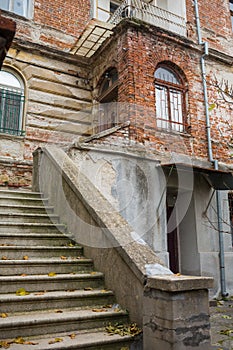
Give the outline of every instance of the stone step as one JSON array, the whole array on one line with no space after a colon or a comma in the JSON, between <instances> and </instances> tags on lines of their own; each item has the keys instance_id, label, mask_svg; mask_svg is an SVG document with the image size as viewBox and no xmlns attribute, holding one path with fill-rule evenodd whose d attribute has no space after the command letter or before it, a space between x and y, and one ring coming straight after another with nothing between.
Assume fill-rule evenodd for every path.
<instances>
[{"instance_id":1,"label":"stone step","mask_svg":"<svg viewBox=\"0 0 233 350\"><path fill-rule=\"evenodd\" d=\"M0 233L0 249L1 251L1 246L8 246L6 245L15 246L13 245L22 246L69 246L76 245L73 241L61 233L43 233L39 234L29 233L23 234L25 233L20 233L14 232L16 233Z\"/></svg>"},{"instance_id":2,"label":"stone step","mask_svg":"<svg viewBox=\"0 0 233 350\"><path fill-rule=\"evenodd\" d=\"M32 206L27 205L13 204L1 204L1 198L0 200L0 212L3 213L29 213L34 214L32 213L38 214L42 213L41 214L45 213L49 214L53 214L54 210L55 209L51 206L36 206L30 205Z\"/></svg>"},{"instance_id":3,"label":"stone step","mask_svg":"<svg viewBox=\"0 0 233 350\"><path fill-rule=\"evenodd\" d=\"M62 257L60 256L69 257L78 257L82 256L82 251L83 251L82 247L78 246L73 247L45 246L21 246L0 246L0 258L3 260L24 260L25 255L29 259L36 258L40 257L43 258Z\"/></svg>"},{"instance_id":4,"label":"stone step","mask_svg":"<svg viewBox=\"0 0 233 350\"><path fill-rule=\"evenodd\" d=\"M14 223L8 222L10 223L4 222L0 222L0 233L9 232L15 233L16 232L21 233L19 232L28 233L45 233L52 232L50 233L61 232L65 232L67 227L63 224L58 224L36 223L23 223L17 222L19 223L13 222Z\"/></svg>"},{"instance_id":5,"label":"stone step","mask_svg":"<svg viewBox=\"0 0 233 350\"><path fill-rule=\"evenodd\" d=\"M39 192L35 192L24 190L0 190L0 198L5 197L12 197L29 198L42 198L43 196L43 194Z\"/></svg>"},{"instance_id":6,"label":"stone step","mask_svg":"<svg viewBox=\"0 0 233 350\"><path fill-rule=\"evenodd\" d=\"M11 223L15 223L13 222L20 223L59 223L59 218L57 215L53 214L48 215L47 213L40 213L36 214L28 213L13 213L15 212L4 213L0 212L0 222Z\"/></svg>"},{"instance_id":7,"label":"stone step","mask_svg":"<svg viewBox=\"0 0 233 350\"><path fill-rule=\"evenodd\" d=\"M105 327L110 323L114 324L119 322L123 323L128 321L128 316L126 312L122 310L116 312L111 309L106 309L106 311L97 312L92 309L75 309L69 310L63 309L61 313L56 310L49 310L24 313L17 315L13 315L9 314L9 316L1 319L0 326L0 332L2 339L21 337L28 336L45 335L51 333L71 332L85 330L106 328Z\"/></svg>"},{"instance_id":8,"label":"stone step","mask_svg":"<svg viewBox=\"0 0 233 350\"><path fill-rule=\"evenodd\" d=\"M16 205L35 206L43 206L43 205L47 206L48 204L48 200L47 198L33 197L23 197L15 196L17 197L11 196L7 197L7 196L3 197L0 197L0 204L3 205Z\"/></svg>"},{"instance_id":9,"label":"stone step","mask_svg":"<svg viewBox=\"0 0 233 350\"><path fill-rule=\"evenodd\" d=\"M57 274L51 278L48 274L57 271L48 271L47 275L39 275L17 276L0 276L0 294L12 293L16 293L20 288L24 288L28 292L36 292L66 290L66 291L86 289L92 288L93 289L104 289L103 280L103 274L99 272L82 273L70 274Z\"/></svg>"},{"instance_id":10,"label":"stone step","mask_svg":"<svg viewBox=\"0 0 233 350\"><path fill-rule=\"evenodd\" d=\"M0 276L12 276L14 275L19 276L23 274L29 275L46 274L52 271L56 272L58 274L74 273L83 272L91 272L93 269L93 264L92 260L82 257L78 258L80 259L74 258L69 258L65 259L62 255L62 257L50 259L45 259L39 258L41 259L19 260L0 260Z\"/></svg>"},{"instance_id":11,"label":"stone step","mask_svg":"<svg viewBox=\"0 0 233 350\"><path fill-rule=\"evenodd\" d=\"M114 308L115 299L113 294L111 291L103 290L95 290L87 291L81 290L71 291L72 292L58 291L42 292L32 293L28 295L19 297L15 294L1 294L0 303L0 313L8 313L6 314L15 313L19 313L40 310L38 311L45 310L54 309L60 310L64 309L81 308L103 308L103 310L110 308Z\"/></svg>"},{"instance_id":12,"label":"stone step","mask_svg":"<svg viewBox=\"0 0 233 350\"><path fill-rule=\"evenodd\" d=\"M21 350L23 349L28 350L76 350L127 350L131 349L138 350L142 350L142 346L139 345L140 340L134 339L130 336L121 336L116 334L110 336L107 332L103 330L94 329L91 331L84 331L76 330L72 332L47 335L43 338L39 337L35 337L23 338L29 342L31 341L35 345L22 345L22 349L21 349L19 344L14 343L10 344L10 350ZM129 346L132 344L132 347Z\"/></svg>"}]
</instances>

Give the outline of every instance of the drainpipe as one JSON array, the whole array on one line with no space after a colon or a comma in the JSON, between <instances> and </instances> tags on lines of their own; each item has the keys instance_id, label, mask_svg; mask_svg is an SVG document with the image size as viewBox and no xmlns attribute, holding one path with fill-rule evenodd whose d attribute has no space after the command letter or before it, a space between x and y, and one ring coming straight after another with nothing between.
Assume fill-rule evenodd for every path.
<instances>
[{"instance_id":1,"label":"drainpipe","mask_svg":"<svg viewBox=\"0 0 233 350\"><path fill-rule=\"evenodd\" d=\"M213 158L212 146L211 135L211 129L209 111L209 105L207 88L206 75L206 68L205 59L208 54L208 42L203 42L202 38L200 21L198 4L198 0L194 0L195 11L196 21L198 40L198 44L204 46L204 52L201 58L202 84L203 82L204 100L205 107L206 125L207 137L208 149L208 153L209 161L213 163L215 170L219 170L218 161ZM223 231L222 224L221 215L222 211L221 206L221 197L220 192L218 189L216 192L217 218L218 222L219 246L219 254L220 274L221 294L223 298L229 295L226 291L225 265L224 250Z\"/></svg>"}]
</instances>

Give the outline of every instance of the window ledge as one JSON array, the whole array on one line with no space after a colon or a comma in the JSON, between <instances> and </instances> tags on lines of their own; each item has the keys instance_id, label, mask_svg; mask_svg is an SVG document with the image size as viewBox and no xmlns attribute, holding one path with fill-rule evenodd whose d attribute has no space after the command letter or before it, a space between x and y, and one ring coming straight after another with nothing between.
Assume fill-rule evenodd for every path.
<instances>
[{"instance_id":1,"label":"window ledge","mask_svg":"<svg viewBox=\"0 0 233 350\"><path fill-rule=\"evenodd\" d=\"M157 128L157 131L162 133L174 135L185 137L190 138L192 137L192 135L185 131L183 132L181 132L173 130L168 130L160 128Z\"/></svg>"},{"instance_id":2,"label":"window ledge","mask_svg":"<svg viewBox=\"0 0 233 350\"><path fill-rule=\"evenodd\" d=\"M17 135L13 135L0 132L1 139L3 138L8 139L12 139L10 140L14 139L19 140L23 140L25 137L25 135L21 136Z\"/></svg>"}]
</instances>

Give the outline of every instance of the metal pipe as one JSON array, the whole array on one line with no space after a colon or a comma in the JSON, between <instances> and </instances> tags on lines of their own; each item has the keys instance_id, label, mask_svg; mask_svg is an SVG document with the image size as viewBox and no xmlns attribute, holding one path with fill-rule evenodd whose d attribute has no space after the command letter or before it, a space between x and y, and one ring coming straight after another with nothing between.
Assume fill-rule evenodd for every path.
<instances>
[{"instance_id":1,"label":"metal pipe","mask_svg":"<svg viewBox=\"0 0 233 350\"><path fill-rule=\"evenodd\" d=\"M211 128L209 112L209 104L207 88L206 75L206 68L205 59L208 54L208 42L203 42L202 37L200 21L199 12L198 0L194 0L195 13L197 30L198 40L198 44L204 46L204 52L201 58L201 68L202 78L204 97L205 113L206 119L206 126L208 149L208 155L209 161L213 163L215 170L218 170L218 161L213 158L212 144L211 135ZM225 263L223 233L221 217L221 197L220 192L218 189L216 192L217 218L218 222L219 246L219 255L220 273L221 295L224 297L228 295L226 291Z\"/></svg>"}]
</instances>

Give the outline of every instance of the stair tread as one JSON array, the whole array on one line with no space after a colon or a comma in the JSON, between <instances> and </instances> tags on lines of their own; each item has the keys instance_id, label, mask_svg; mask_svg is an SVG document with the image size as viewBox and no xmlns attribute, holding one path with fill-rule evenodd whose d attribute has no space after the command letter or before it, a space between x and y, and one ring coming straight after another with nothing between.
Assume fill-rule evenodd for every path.
<instances>
[{"instance_id":1,"label":"stair tread","mask_svg":"<svg viewBox=\"0 0 233 350\"><path fill-rule=\"evenodd\" d=\"M32 264L36 264L57 263L68 264L73 263L75 264L85 262L93 262L93 260L82 256L80 257L74 258L68 257L65 259L58 258L54 257L48 258L31 258L27 260L14 259L4 260L0 260L0 265L4 265L7 264L11 265L18 264L25 264L23 265Z\"/></svg>"},{"instance_id":2,"label":"stair tread","mask_svg":"<svg viewBox=\"0 0 233 350\"><path fill-rule=\"evenodd\" d=\"M9 245L5 246L3 245L1 246L0 244L0 250L13 250L17 249L32 250L45 250L49 249L50 251L53 250L65 250L69 251L74 250L79 250L83 248L80 246L76 246L72 247L68 246L34 246L16 245Z\"/></svg>"},{"instance_id":3,"label":"stair tread","mask_svg":"<svg viewBox=\"0 0 233 350\"><path fill-rule=\"evenodd\" d=\"M131 341L132 337L129 335L122 336L115 334L110 336L108 333L103 330L99 330L93 329L92 332L83 331L79 331L77 326L77 331L73 331L69 333L61 334L46 335L46 337L40 338L36 337L24 338L30 341L35 343L35 345L26 345L26 350L52 350L50 349L58 350L81 349L81 350L85 347L89 347L100 346L106 344L110 344L119 343L123 341ZM14 343L10 345L10 350L19 350L19 345ZM57 338L61 338L62 341L51 344ZM71 333L74 336L71 339Z\"/></svg>"},{"instance_id":4,"label":"stair tread","mask_svg":"<svg viewBox=\"0 0 233 350\"><path fill-rule=\"evenodd\" d=\"M26 300L40 300L44 299L63 298L67 298L67 299L80 297L101 296L106 296L110 295L113 296L113 292L109 290L104 290L95 289L91 290L75 290L71 292L63 291L51 291L41 292L45 294L39 294L40 292L33 292L27 295L18 297L15 293L10 293L0 294L1 298L1 300L0 304L10 301L16 301L20 302Z\"/></svg>"},{"instance_id":5,"label":"stair tread","mask_svg":"<svg viewBox=\"0 0 233 350\"><path fill-rule=\"evenodd\" d=\"M35 275L30 275L24 276L20 275L20 276L15 275L11 276L0 276L0 282L15 281L20 281L41 280L51 280L55 281L61 279L81 279L79 278L87 279L94 278L92 279L103 277L103 273L99 272L91 272L89 273L85 271L84 273L79 272L75 273L57 274L56 275L51 277L47 274Z\"/></svg>"},{"instance_id":6,"label":"stair tread","mask_svg":"<svg viewBox=\"0 0 233 350\"><path fill-rule=\"evenodd\" d=\"M30 223L26 222L28 223L18 222L0 222L0 226L13 226L17 225L24 226L44 226L55 227L53 226L58 227L56 226L61 227L65 227L65 225L63 224L55 223L57 224L50 223L52 224L48 223Z\"/></svg>"},{"instance_id":7,"label":"stair tread","mask_svg":"<svg viewBox=\"0 0 233 350\"><path fill-rule=\"evenodd\" d=\"M6 213L2 212L0 212L0 216L11 216L28 217L45 217L50 218L50 217L54 218L54 217L58 218L59 216L55 214L49 214L49 215L46 213L24 213L10 212Z\"/></svg>"},{"instance_id":8,"label":"stair tread","mask_svg":"<svg viewBox=\"0 0 233 350\"><path fill-rule=\"evenodd\" d=\"M54 321L64 322L70 320L82 320L92 318L92 319L101 318L112 316L118 317L123 316L127 316L127 312L124 310L118 310L117 312L112 309L107 309L94 308L95 311L93 311L93 307L88 309L73 308L72 310L67 309L57 310L51 310L33 311L21 313L14 314L10 314L5 318L0 319L0 330L2 326L3 327L8 326L14 327L19 324L20 325L24 325L33 323L33 325L39 324L43 322L50 323ZM100 309L102 311L96 311ZM63 312L57 312L61 310Z\"/></svg>"}]
</instances>

